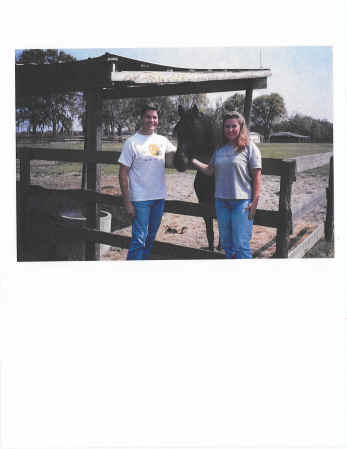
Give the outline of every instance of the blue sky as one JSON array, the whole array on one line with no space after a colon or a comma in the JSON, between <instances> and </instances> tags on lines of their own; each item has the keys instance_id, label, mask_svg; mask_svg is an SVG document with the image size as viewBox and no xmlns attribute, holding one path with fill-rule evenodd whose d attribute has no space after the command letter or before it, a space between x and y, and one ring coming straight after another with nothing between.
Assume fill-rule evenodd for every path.
<instances>
[{"instance_id":1,"label":"blue sky","mask_svg":"<svg viewBox=\"0 0 347 449\"><path fill-rule=\"evenodd\" d=\"M79 59L98 56L108 52L128 57L166 65L200 68L259 68L262 60L262 66L271 69L272 75L268 80L268 88L255 91L254 96L276 92L283 96L289 116L297 112L319 119L333 120L333 77L332 64L333 54L332 47L326 46L251 47L222 47L215 47L123 48L81 49L66 48L65 51ZM210 101L215 102L216 98L221 96L225 98L233 93L222 93L220 94L209 94ZM259 56L262 50L262 57Z\"/></svg>"}]
</instances>

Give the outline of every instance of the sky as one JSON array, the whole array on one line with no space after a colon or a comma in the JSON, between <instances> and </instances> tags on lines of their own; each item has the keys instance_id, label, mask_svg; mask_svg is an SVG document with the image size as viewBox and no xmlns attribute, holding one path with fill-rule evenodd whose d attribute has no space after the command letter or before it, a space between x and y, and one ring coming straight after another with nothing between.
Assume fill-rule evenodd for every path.
<instances>
[{"instance_id":1,"label":"sky","mask_svg":"<svg viewBox=\"0 0 347 449\"><path fill-rule=\"evenodd\" d=\"M331 46L319 46L253 47L244 46L240 47L211 47L129 48L114 48L86 49L68 48L62 49L78 59L99 56L107 52L135 59L166 65L196 68L242 68L249 69L262 67L271 69L272 76L268 78L268 88L254 91L253 98L260 95L275 93L279 93L284 99L289 117L296 113L310 116L317 119L325 119L333 122L333 51ZM224 92L213 94L207 94L213 105L218 97L226 98L235 92Z\"/></svg>"}]
</instances>

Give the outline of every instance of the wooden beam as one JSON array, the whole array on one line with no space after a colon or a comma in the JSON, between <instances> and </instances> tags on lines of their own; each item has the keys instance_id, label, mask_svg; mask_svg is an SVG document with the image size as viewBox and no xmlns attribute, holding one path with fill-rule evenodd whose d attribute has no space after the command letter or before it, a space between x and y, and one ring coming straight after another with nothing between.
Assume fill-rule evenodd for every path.
<instances>
[{"instance_id":1,"label":"wooden beam","mask_svg":"<svg viewBox=\"0 0 347 449\"><path fill-rule=\"evenodd\" d=\"M111 151L98 151L98 152L82 150L70 150L42 148L21 147L23 148L17 148L16 155L17 159L22 157L33 160L61 161L72 162L83 162L107 164L117 164L121 152Z\"/></svg>"},{"instance_id":2,"label":"wooden beam","mask_svg":"<svg viewBox=\"0 0 347 449\"><path fill-rule=\"evenodd\" d=\"M262 174L265 175L273 175L280 176L282 172L282 159L270 158L262 158Z\"/></svg>"},{"instance_id":3,"label":"wooden beam","mask_svg":"<svg viewBox=\"0 0 347 449\"><path fill-rule=\"evenodd\" d=\"M253 89L251 88L247 88L246 91L244 107L244 115L246 122L247 126L249 126L250 122L250 115L252 103L252 97Z\"/></svg>"},{"instance_id":4,"label":"wooden beam","mask_svg":"<svg viewBox=\"0 0 347 449\"><path fill-rule=\"evenodd\" d=\"M214 81L196 82L171 83L154 85L148 85L144 86L140 85L129 86L125 87L120 85L116 86L112 89L105 89L103 92L103 98L106 99L129 98L157 96L170 96L200 93L207 93L245 90L250 89L263 89L267 87L267 77L262 78L229 80Z\"/></svg>"},{"instance_id":5,"label":"wooden beam","mask_svg":"<svg viewBox=\"0 0 347 449\"><path fill-rule=\"evenodd\" d=\"M282 171L280 183L280 198L279 203L280 223L276 237L276 258L288 258L289 242L289 237L292 231L292 223L291 198L292 184L295 178L295 160L290 161L282 161Z\"/></svg>"},{"instance_id":6,"label":"wooden beam","mask_svg":"<svg viewBox=\"0 0 347 449\"><path fill-rule=\"evenodd\" d=\"M201 217L205 216L216 217L214 209L212 207L210 208L204 207L197 203L193 203L182 201L170 200L166 200L164 212L190 216ZM272 227L278 227L280 223L280 215L278 211L274 211L258 209L255 216L254 220L254 224L263 226Z\"/></svg>"},{"instance_id":7,"label":"wooden beam","mask_svg":"<svg viewBox=\"0 0 347 449\"><path fill-rule=\"evenodd\" d=\"M123 206L123 201L122 196L111 195L89 190L69 189L62 192L71 199L84 204L97 203L107 204L117 206ZM197 203L193 203L184 201L172 200L166 200L164 212L182 215L198 217L203 217L204 215L215 216L215 212L213 208L207 208L203 207ZM278 227L280 223L280 215L278 211L276 211L257 209L253 224L270 227ZM58 194L63 191L57 189L46 189L42 188L43 191L48 190L52 193Z\"/></svg>"},{"instance_id":8,"label":"wooden beam","mask_svg":"<svg viewBox=\"0 0 347 449\"><path fill-rule=\"evenodd\" d=\"M26 194L27 190L30 185L30 159L26 158L20 158L20 174L19 191L17 191L17 261L24 261L24 247L25 243L26 219ZM18 190L18 184L17 187Z\"/></svg>"},{"instance_id":9,"label":"wooden beam","mask_svg":"<svg viewBox=\"0 0 347 449\"><path fill-rule=\"evenodd\" d=\"M325 226L325 237L328 242L332 242L334 234L334 176L333 157L330 158L329 177L329 182L328 187L326 191L327 202L327 206Z\"/></svg>"},{"instance_id":10,"label":"wooden beam","mask_svg":"<svg viewBox=\"0 0 347 449\"><path fill-rule=\"evenodd\" d=\"M90 90L85 93L87 108L87 127L85 151L86 154L94 157L101 151L102 147L102 93L100 89ZM100 191L100 167L94 162L88 162L86 165L86 173L87 189L96 191L96 192ZM87 227L92 228L99 228L99 216L97 204L92 203L88 206L87 213ZM86 260L99 260L100 256L99 246L96 245L92 242L88 242L86 249Z\"/></svg>"}]
</instances>

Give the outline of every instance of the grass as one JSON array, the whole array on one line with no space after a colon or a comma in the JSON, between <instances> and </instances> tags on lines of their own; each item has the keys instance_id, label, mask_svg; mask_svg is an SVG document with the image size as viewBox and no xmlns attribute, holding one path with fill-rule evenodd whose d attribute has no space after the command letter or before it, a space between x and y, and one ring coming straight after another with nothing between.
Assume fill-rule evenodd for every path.
<instances>
[{"instance_id":1,"label":"grass","mask_svg":"<svg viewBox=\"0 0 347 449\"><path fill-rule=\"evenodd\" d=\"M333 144L325 143L267 143L265 144L260 144L258 145L261 152L263 158L276 158L282 159L308 155L320 153L331 152L333 151Z\"/></svg>"},{"instance_id":2,"label":"grass","mask_svg":"<svg viewBox=\"0 0 347 449\"><path fill-rule=\"evenodd\" d=\"M267 143L258 145L260 149L263 158L289 158L333 151L333 145L326 143ZM45 176L74 175L79 176L82 172L82 164L78 163L38 161L31 161L32 176ZM75 142L71 141L63 142L56 142L52 141L32 144L18 143L17 148L28 146L38 148L42 148L83 150L84 146L84 142ZM103 174L107 176L112 175L118 177L119 165L101 164ZM120 152L123 144L115 142L103 142L102 147L102 151L116 151ZM177 173L175 169L166 169L166 174L172 174ZM17 160L17 174L19 165ZM190 170L187 172L196 173Z\"/></svg>"}]
</instances>

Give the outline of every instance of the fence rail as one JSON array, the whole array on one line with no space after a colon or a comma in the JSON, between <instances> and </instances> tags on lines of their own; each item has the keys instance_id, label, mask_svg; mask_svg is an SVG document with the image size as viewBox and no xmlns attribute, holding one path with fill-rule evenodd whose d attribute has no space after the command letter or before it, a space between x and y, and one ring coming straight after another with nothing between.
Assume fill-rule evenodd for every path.
<instances>
[{"instance_id":1,"label":"fence rail","mask_svg":"<svg viewBox=\"0 0 347 449\"><path fill-rule=\"evenodd\" d=\"M318 201L324 200L324 193L317 194L305 204L292 211L291 206L291 193L292 185L296 178L296 173L325 165L330 162L329 186L326 191L328 204L325 231L326 238L332 240L333 226L333 162L332 153L324 153L306 156L288 159L263 158L262 163L262 174L280 176L280 195L278 211L262 210L257 210L254 223L258 225L277 228L276 245L276 257L286 258L291 257L301 257L306 252L321 238L322 226L315 232L311 234L305 244L301 244L301 249L289 251L289 238L293 228L293 222L308 213L316 206ZM16 155L20 162L20 181L19 204L20 216L17 229L18 239L18 260L24 260L23 247L23 231L25 227L25 199L30 186L30 160L39 160L69 162L78 162L86 164L118 164L119 152L111 151L105 151L89 152L81 150L59 150L48 148L33 148L25 146L17 149ZM79 238L83 237L87 242L109 244L113 246L126 247L130 239L113 234L95 230L93 225L96 221L89 218L87 220L87 227L79 230L64 230L70 234L81 232ZM192 258L219 258L219 254L212 255L205 251L182 247L156 241L152 251L160 253L164 258L169 254L171 258L187 259ZM199 217L206 215L215 216L215 211L194 203L172 200L167 200L164 212ZM94 211L97 203L122 205L122 197L104 194L90 189L88 190L68 190L71 197L90 205L94 204ZM173 168L171 160L166 166Z\"/></svg>"}]
</instances>

